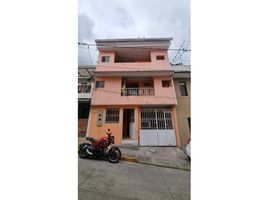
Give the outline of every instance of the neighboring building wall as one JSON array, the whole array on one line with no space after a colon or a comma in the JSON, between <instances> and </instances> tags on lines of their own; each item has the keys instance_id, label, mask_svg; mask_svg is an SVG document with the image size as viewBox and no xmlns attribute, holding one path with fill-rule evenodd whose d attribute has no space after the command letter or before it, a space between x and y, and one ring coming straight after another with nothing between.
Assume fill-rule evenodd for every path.
<instances>
[{"instance_id":1,"label":"neighboring building wall","mask_svg":"<svg viewBox=\"0 0 268 200\"><path fill-rule=\"evenodd\" d=\"M89 67L85 66L78 66L78 137L84 137L86 134L87 129L88 125L88 119L90 111L90 104L92 93L92 88L94 85L92 82L92 76L93 75L89 74L94 72L95 68L94 66Z\"/></svg>"},{"instance_id":2,"label":"neighboring building wall","mask_svg":"<svg viewBox=\"0 0 268 200\"><path fill-rule=\"evenodd\" d=\"M84 137L86 134L87 128L87 124L90 111L90 101L81 101L83 102L78 101L78 136L80 137Z\"/></svg>"},{"instance_id":3,"label":"neighboring building wall","mask_svg":"<svg viewBox=\"0 0 268 200\"><path fill-rule=\"evenodd\" d=\"M182 79L174 79L175 90L177 98L177 105L176 107L178 124L180 136L181 149L185 151L185 148L187 144L190 137L191 137L189 124L188 122L188 118L191 118L191 86L190 79L186 79L180 78ZM188 96L181 96L179 84L179 81L185 81L186 83L186 85Z\"/></svg>"},{"instance_id":4,"label":"neighboring building wall","mask_svg":"<svg viewBox=\"0 0 268 200\"><path fill-rule=\"evenodd\" d=\"M88 119L78 119L78 136L80 137L84 137L86 135L87 125Z\"/></svg>"}]
</instances>

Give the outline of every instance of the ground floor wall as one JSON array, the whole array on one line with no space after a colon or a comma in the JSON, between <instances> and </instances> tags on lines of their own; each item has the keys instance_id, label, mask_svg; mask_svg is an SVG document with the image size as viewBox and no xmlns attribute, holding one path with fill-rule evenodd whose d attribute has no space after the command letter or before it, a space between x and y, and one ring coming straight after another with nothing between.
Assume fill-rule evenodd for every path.
<instances>
[{"instance_id":1,"label":"ground floor wall","mask_svg":"<svg viewBox=\"0 0 268 200\"><path fill-rule=\"evenodd\" d=\"M89 119L78 119L78 136L81 137L85 137L87 128L88 120Z\"/></svg>"},{"instance_id":2,"label":"ground floor wall","mask_svg":"<svg viewBox=\"0 0 268 200\"><path fill-rule=\"evenodd\" d=\"M184 152L190 137L191 139L190 124L191 119L190 106L190 99L182 99L178 100L180 101L179 105L176 107L176 111L178 116L177 118L177 122L179 125L179 132L181 133L180 136L181 148ZM189 109L186 109L187 108Z\"/></svg>"},{"instance_id":3,"label":"ground floor wall","mask_svg":"<svg viewBox=\"0 0 268 200\"><path fill-rule=\"evenodd\" d=\"M89 115L90 109L90 101L78 101L78 137L85 137L87 129Z\"/></svg>"},{"instance_id":4,"label":"ground floor wall","mask_svg":"<svg viewBox=\"0 0 268 200\"><path fill-rule=\"evenodd\" d=\"M127 110L134 109L134 120L135 124L133 129L135 129L133 134L130 135L131 139L137 140L136 141L139 145L140 143L140 128L141 114L140 116L141 110L141 106L139 105L134 105L132 106L91 106L90 115L90 119L88 123L87 134L85 135L96 138L100 138L107 135L106 134L107 130L110 129L112 133L115 137L115 144L121 144L123 139L124 134L125 136L124 124L126 123L124 120L124 116L126 115L125 111ZM118 122L114 123L107 123L106 120L106 109L109 108L115 108L119 109L119 118ZM175 145L180 147L180 138L177 118L176 107L172 105L171 109L173 117L173 123L175 134L176 143Z\"/></svg>"},{"instance_id":5,"label":"ground floor wall","mask_svg":"<svg viewBox=\"0 0 268 200\"><path fill-rule=\"evenodd\" d=\"M191 117L187 115L180 114L178 118L178 119L180 126L180 131L182 134L180 135L181 147L182 150L185 151L185 149L189 140L191 137L189 127L189 120L187 120Z\"/></svg>"}]
</instances>

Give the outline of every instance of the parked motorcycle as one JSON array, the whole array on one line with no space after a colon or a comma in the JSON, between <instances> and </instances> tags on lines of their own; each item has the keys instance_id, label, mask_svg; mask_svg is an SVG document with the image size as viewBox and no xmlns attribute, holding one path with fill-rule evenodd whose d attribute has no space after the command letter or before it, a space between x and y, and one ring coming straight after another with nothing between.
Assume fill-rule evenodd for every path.
<instances>
[{"instance_id":1,"label":"parked motorcycle","mask_svg":"<svg viewBox=\"0 0 268 200\"><path fill-rule=\"evenodd\" d=\"M90 137L86 137L86 139L90 142L80 144L79 147L78 153L79 153L80 158L84 158L95 157L95 158L104 156L108 158L109 162L113 163L117 163L121 158L121 151L117 146L113 146L115 138L110 131L110 129L108 129L107 136L101 138L97 140L97 139Z\"/></svg>"}]
</instances>

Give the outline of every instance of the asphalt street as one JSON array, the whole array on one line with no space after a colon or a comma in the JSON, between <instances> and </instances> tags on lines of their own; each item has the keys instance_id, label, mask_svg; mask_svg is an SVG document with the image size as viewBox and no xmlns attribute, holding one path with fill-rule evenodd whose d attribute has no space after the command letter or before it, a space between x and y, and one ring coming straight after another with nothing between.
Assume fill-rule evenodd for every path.
<instances>
[{"instance_id":1,"label":"asphalt street","mask_svg":"<svg viewBox=\"0 0 268 200\"><path fill-rule=\"evenodd\" d=\"M105 199L114 200L184 200L190 200L190 171L180 170L135 163L126 162L120 161L119 163L113 164L105 160L98 160L82 159L78 158L78 200L101 200Z\"/></svg>"}]
</instances>

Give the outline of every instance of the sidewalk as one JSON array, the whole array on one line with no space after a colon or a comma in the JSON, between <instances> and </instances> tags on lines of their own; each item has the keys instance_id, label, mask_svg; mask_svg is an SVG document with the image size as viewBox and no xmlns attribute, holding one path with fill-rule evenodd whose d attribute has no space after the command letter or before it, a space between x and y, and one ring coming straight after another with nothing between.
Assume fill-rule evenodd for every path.
<instances>
[{"instance_id":1,"label":"sidewalk","mask_svg":"<svg viewBox=\"0 0 268 200\"><path fill-rule=\"evenodd\" d=\"M176 147L139 147L137 144L133 143L125 143L127 144L116 145L120 148L122 155L122 156L121 160L125 160L127 161L158 166L178 169L189 170L191 169L189 160L184 152L180 149ZM78 143L86 142L86 138L78 138Z\"/></svg>"},{"instance_id":2,"label":"sidewalk","mask_svg":"<svg viewBox=\"0 0 268 200\"><path fill-rule=\"evenodd\" d=\"M122 160L124 160L141 163L146 164L154 165L164 167L174 168L177 169L190 170L190 164L189 160L184 152L180 149L176 147L140 147L133 145L119 145L119 147L122 153Z\"/></svg>"}]
</instances>

